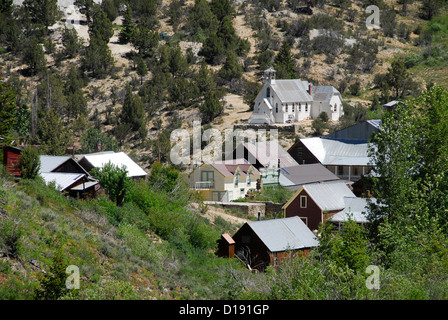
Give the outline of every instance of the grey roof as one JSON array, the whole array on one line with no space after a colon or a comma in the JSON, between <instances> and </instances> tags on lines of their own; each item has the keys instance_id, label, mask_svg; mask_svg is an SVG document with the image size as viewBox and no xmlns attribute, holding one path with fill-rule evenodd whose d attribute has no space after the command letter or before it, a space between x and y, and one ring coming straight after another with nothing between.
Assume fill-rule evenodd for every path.
<instances>
[{"instance_id":1,"label":"grey roof","mask_svg":"<svg viewBox=\"0 0 448 320\"><path fill-rule=\"evenodd\" d=\"M271 252L275 252L315 247L319 245L319 243L315 236L312 232L299 217L295 216L296 217L258 221L253 221L247 222L248 226L252 229Z\"/></svg>"},{"instance_id":2,"label":"grey roof","mask_svg":"<svg viewBox=\"0 0 448 320\"><path fill-rule=\"evenodd\" d=\"M339 91L332 86L326 85L328 86L316 86L312 87L312 93L313 101L321 101L321 102L325 101L329 101L334 94L338 94L340 95Z\"/></svg>"},{"instance_id":3,"label":"grey roof","mask_svg":"<svg viewBox=\"0 0 448 320\"><path fill-rule=\"evenodd\" d=\"M346 140L359 140L359 142L366 142L372 138L372 134L376 133L380 130L381 120L367 120L352 125L339 130L337 130L322 137L324 139L335 139L343 141Z\"/></svg>"},{"instance_id":4,"label":"grey roof","mask_svg":"<svg viewBox=\"0 0 448 320\"><path fill-rule=\"evenodd\" d=\"M47 172L51 172L64 163L70 159L70 156L56 156L40 155L40 160L41 166L39 172L40 173Z\"/></svg>"},{"instance_id":5,"label":"grey roof","mask_svg":"<svg viewBox=\"0 0 448 320\"><path fill-rule=\"evenodd\" d=\"M241 148L244 146L252 156L248 155L248 161L254 164L256 159L264 167L278 167L278 160L280 160L280 167L289 167L299 165L290 154L286 150L281 147L277 140L273 141L262 141L246 143L241 144L237 147L236 152L237 152L236 156L239 158L244 156Z\"/></svg>"},{"instance_id":6,"label":"grey roof","mask_svg":"<svg viewBox=\"0 0 448 320\"><path fill-rule=\"evenodd\" d=\"M344 197L345 208L330 218L331 221L336 222L344 222L350 219L355 221L359 223L367 223L368 203L366 198L352 197ZM375 198L370 200L375 201Z\"/></svg>"},{"instance_id":7,"label":"grey roof","mask_svg":"<svg viewBox=\"0 0 448 320\"><path fill-rule=\"evenodd\" d=\"M307 148L319 161L322 165L341 165L368 166L370 159L368 155L368 143L355 141L341 140L325 139L317 137L307 138L300 140Z\"/></svg>"},{"instance_id":8,"label":"grey roof","mask_svg":"<svg viewBox=\"0 0 448 320\"><path fill-rule=\"evenodd\" d=\"M355 195L344 182L332 182L322 183L308 184L303 186L303 187L307 193L320 208L323 211L343 210L345 207L344 197L356 197Z\"/></svg>"},{"instance_id":9,"label":"grey roof","mask_svg":"<svg viewBox=\"0 0 448 320\"><path fill-rule=\"evenodd\" d=\"M311 183L340 180L337 176L330 171L321 164L317 163L315 164L306 164L289 167L281 168L279 181L280 185L287 187L292 186L298 186Z\"/></svg>"},{"instance_id":10,"label":"grey roof","mask_svg":"<svg viewBox=\"0 0 448 320\"><path fill-rule=\"evenodd\" d=\"M306 81L302 81L298 79L283 79L281 80L275 80L271 85L272 88L283 103L294 102L310 102L314 99L307 93L309 83Z\"/></svg>"},{"instance_id":11,"label":"grey roof","mask_svg":"<svg viewBox=\"0 0 448 320\"><path fill-rule=\"evenodd\" d=\"M85 174L75 173L71 173L49 172L42 172L40 174L47 184L52 183L50 182L55 182L56 188L57 190L62 191L66 189L80 180L85 176Z\"/></svg>"}]
</instances>

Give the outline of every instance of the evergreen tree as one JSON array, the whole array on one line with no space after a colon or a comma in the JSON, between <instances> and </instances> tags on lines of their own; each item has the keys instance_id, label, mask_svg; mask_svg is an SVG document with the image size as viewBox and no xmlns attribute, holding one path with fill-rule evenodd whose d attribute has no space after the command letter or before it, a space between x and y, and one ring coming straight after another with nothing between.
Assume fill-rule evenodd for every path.
<instances>
[{"instance_id":1,"label":"evergreen tree","mask_svg":"<svg viewBox=\"0 0 448 320\"><path fill-rule=\"evenodd\" d=\"M131 39L131 43L137 50L140 56L144 58L153 57L158 47L159 41L159 37L156 31L149 27L148 23L142 23L133 31Z\"/></svg>"},{"instance_id":2,"label":"evergreen tree","mask_svg":"<svg viewBox=\"0 0 448 320\"><path fill-rule=\"evenodd\" d=\"M203 123L208 123L210 122L215 118L222 113L223 109L223 106L219 99L218 95L216 91L211 91L206 93L204 102L201 104L200 109L201 114Z\"/></svg>"},{"instance_id":3,"label":"evergreen tree","mask_svg":"<svg viewBox=\"0 0 448 320\"><path fill-rule=\"evenodd\" d=\"M90 40L89 46L86 48L84 56L81 62L82 68L86 71L91 72L91 75L96 78L104 78L109 72L113 66L114 60L111 53L110 49L105 41L101 37L93 36Z\"/></svg>"},{"instance_id":4,"label":"evergreen tree","mask_svg":"<svg viewBox=\"0 0 448 320\"><path fill-rule=\"evenodd\" d=\"M282 44L282 45L277 55L274 60L274 67L277 72L277 79L292 79L296 78L295 70L295 63L291 54L290 47L286 39Z\"/></svg>"},{"instance_id":5,"label":"evergreen tree","mask_svg":"<svg viewBox=\"0 0 448 320\"><path fill-rule=\"evenodd\" d=\"M41 45L36 37L32 37L32 38L28 40L25 46L23 54L23 62L29 66L29 70L32 75L35 75L45 70L46 66L46 60L44 51Z\"/></svg>"},{"instance_id":6,"label":"evergreen tree","mask_svg":"<svg viewBox=\"0 0 448 320\"><path fill-rule=\"evenodd\" d=\"M41 143L42 151L44 154L53 155L64 155L67 147L70 143L70 138L69 134L59 116L51 109L46 111L46 113L43 118L39 119L39 126L40 130L39 134Z\"/></svg>"},{"instance_id":7,"label":"evergreen tree","mask_svg":"<svg viewBox=\"0 0 448 320\"><path fill-rule=\"evenodd\" d=\"M125 99L123 105L122 112L120 116L121 121L126 124L129 124L132 131L137 132L137 130L142 138L146 135L146 116L142 101L139 95L133 94L130 86L127 86Z\"/></svg>"},{"instance_id":8,"label":"evergreen tree","mask_svg":"<svg viewBox=\"0 0 448 320\"><path fill-rule=\"evenodd\" d=\"M76 30L72 28L64 28L64 30L62 34L62 44L64 47L64 55L68 56L69 58L73 58L77 56L81 49L81 43L78 37L78 34Z\"/></svg>"},{"instance_id":9,"label":"evergreen tree","mask_svg":"<svg viewBox=\"0 0 448 320\"><path fill-rule=\"evenodd\" d=\"M190 9L187 22L187 26L192 35L203 35L207 36L217 31L218 19L213 13L207 0L195 0L194 6Z\"/></svg>"},{"instance_id":10,"label":"evergreen tree","mask_svg":"<svg viewBox=\"0 0 448 320\"><path fill-rule=\"evenodd\" d=\"M222 21L224 17L231 17L234 13L230 0L212 0L210 6L212 11L218 19L220 21Z\"/></svg>"},{"instance_id":11,"label":"evergreen tree","mask_svg":"<svg viewBox=\"0 0 448 320\"><path fill-rule=\"evenodd\" d=\"M94 10L95 5L94 0L75 0L74 5L78 6L80 12L86 15L86 17L88 25L90 25L92 16L93 16Z\"/></svg>"},{"instance_id":12,"label":"evergreen tree","mask_svg":"<svg viewBox=\"0 0 448 320\"><path fill-rule=\"evenodd\" d=\"M33 22L38 24L40 23L44 25L47 30L49 26L53 26L59 18L60 14L57 3L57 0L24 0L23 5L28 11Z\"/></svg>"},{"instance_id":13,"label":"evergreen tree","mask_svg":"<svg viewBox=\"0 0 448 320\"><path fill-rule=\"evenodd\" d=\"M124 17L122 25L122 29L119 35L119 41L121 44L125 44L131 41L132 34L134 30L134 23L132 17L132 10L130 6L127 6L124 15Z\"/></svg>"},{"instance_id":14,"label":"evergreen tree","mask_svg":"<svg viewBox=\"0 0 448 320\"><path fill-rule=\"evenodd\" d=\"M100 39L107 44L114 33L113 29L113 25L112 23L107 16L103 11L99 11L95 16L92 24L89 28L89 34L90 38L93 38Z\"/></svg>"},{"instance_id":15,"label":"evergreen tree","mask_svg":"<svg viewBox=\"0 0 448 320\"><path fill-rule=\"evenodd\" d=\"M199 52L199 56L200 55L204 57L206 62L210 64L218 64L221 60L225 52L225 49L222 41L218 36L216 33L212 33L206 40L203 46Z\"/></svg>"},{"instance_id":16,"label":"evergreen tree","mask_svg":"<svg viewBox=\"0 0 448 320\"><path fill-rule=\"evenodd\" d=\"M140 76L141 84L143 84L143 77L147 75L148 71L146 63L144 59L140 57L139 56L137 67L137 74Z\"/></svg>"},{"instance_id":17,"label":"evergreen tree","mask_svg":"<svg viewBox=\"0 0 448 320\"><path fill-rule=\"evenodd\" d=\"M12 128L16 123L17 120L15 116L16 102L15 104L16 98L11 88L6 82L0 81L0 137L6 137L9 133Z\"/></svg>"},{"instance_id":18,"label":"evergreen tree","mask_svg":"<svg viewBox=\"0 0 448 320\"><path fill-rule=\"evenodd\" d=\"M11 12L13 4L13 0L0 0L0 14L9 14Z\"/></svg>"},{"instance_id":19,"label":"evergreen tree","mask_svg":"<svg viewBox=\"0 0 448 320\"><path fill-rule=\"evenodd\" d=\"M218 73L218 76L228 81L230 81L233 79L240 79L243 73L243 69L240 63L239 63L237 55L232 51L227 51L226 60L224 64Z\"/></svg>"},{"instance_id":20,"label":"evergreen tree","mask_svg":"<svg viewBox=\"0 0 448 320\"><path fill-rule=\"evenodd\" d=\"M110 136L98 129L91 127L86 131L82 134L81 141L82 146L81 153L91 153L99 151L98 146L100 143L101 151L119 151L118 144L114 138Z\"/></svg>"}]
</instances>

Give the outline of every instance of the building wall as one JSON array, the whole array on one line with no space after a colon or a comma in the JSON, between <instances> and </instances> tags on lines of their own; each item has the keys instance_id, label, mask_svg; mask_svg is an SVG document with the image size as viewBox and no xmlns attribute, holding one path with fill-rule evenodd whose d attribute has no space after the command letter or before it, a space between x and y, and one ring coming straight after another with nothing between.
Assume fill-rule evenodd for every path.
<instances>
[{"instance_id":1,"label":"building wall","mask_svg":"<svg viewBox=\"0 0 448 320\"><path fill-rule=\"evenodd\" d=\"M246 258L247 263L249 264L251 268L256 268L259 270L263 270L271 262L270 252L264 244L248 225L244 224L235 234L232 238L234 239L235 243L235 253L238 257L242 258Z\"/></svg>"},{"instance_id":2,"label":"building wall","mask_svg":"<svg viewBox=\"0 0 448 320\"><path fill-rule=\"evenodd\" d=\"M285 218L296 216L300 217L308 227L308 228L312 230L316 230L321 222L323 222L322 211L312 199L308 195L303 188L301 191L289 205L289 206L284 209L284 214ZM300 201L301 196L307 196L307 204L306 208L300 208Z\"/></svg>"},{"instance_id":3,"label":"building wall","mask_svg":"<svg viewBox=\"0 0 448 320\"><path fill-rule=\"evenodd\" d=\"M299 165L304 164L321 163L316 158L300 140L298 142L294 144L288 152Z\"/></svg>"}]
</instances>

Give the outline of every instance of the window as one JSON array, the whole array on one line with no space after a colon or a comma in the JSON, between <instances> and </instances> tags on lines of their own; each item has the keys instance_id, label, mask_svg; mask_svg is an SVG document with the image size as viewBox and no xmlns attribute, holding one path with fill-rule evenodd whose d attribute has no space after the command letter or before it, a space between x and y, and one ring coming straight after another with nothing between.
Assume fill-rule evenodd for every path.
<instances>
[{"instance_id":1,"label":"window","mask_svg":"<svg viewBox=\"0 0 448 320\"><path fill-rule=\"evenodd\" d=\"M295 104L292 104L292 111L294 114L295 110Z\"/></svg>"},{"instance_id":2,"label":"window","mask_svg":"<svg viewBox=\"0 0 448 320\"><path fill-rule=\"evenodd\" d=\"M308 105L306 102L305 107L305 112L308 112Z\"/></svg>"},{"instance_id":3,"label":"window","mask_svg":"<svg viewBox=\"0 0 448 320\"><path fill-rule=\"evenodd\" d=\"M276 113L278 113L278 103L276 103Z\"/></svg>"},{"instance_id":4,"label":"window","mask_svg":"<svg viewBox=\"0 0 448 320\"><path fill-rule=\"evenodd\" d=\"M343 175L343 166L339 166L337 167L338 169L338 175L341 176Z\"/></svg>"},{"instance_id":5,"label":"window","mask_svg":"<svg viewBox=\"0 0 448 320\"><path fill-rule=\"evenodd\" d=\"M335 104L334 107L334 112L337 112L337 104Z\"/></svg>"},{"instance_id":6,"label":"window","mask_svg":"<svg viewBox=\"0 0 448 320\"><path fill-rule=\"evenodd\" d=\"M301 197L300 195L300 208L307 208L307 196L302 195Z\"/></svg>"},{"instance_id":7,"label":"window","mask_svg":"<svg viewBox=\"0 0 448 320\"><path fill-rule=\"evenodd\" d=\"M266 97L268 97L269 99L270 95L270 87L267 87L266 90Z\"/></svg>"},{"instance_id":8,"label":"window","mask_svg":"<svg viewBox=\"0 0 448 320\"><path fill-rule=\"evenodd\" d=\"M235 182L234 183L235 187L238 187L239 179L239 175L237 171L235 174Z\"/></svg>"},{"instance_id":9,"label":"window","mask_svg":"<svg viewBox=\"0 0 448 320\"><path fill-rule=\"evenodd\" d=\"M301 104L299 102L298 108L299 106L298 110L299 112L303 111L301 109Z\"/></svg>"},{"instance_id":10,"label":"window","mask_svg":"<svg viewBox=\"0 0 448 320\"><path fill-rule=\"evenodd\" d=\"M288 104L286 104L286 108L285 111L288 112Z\"/></svg>"},{"instance_id":11,"label":"window","mask_svg":"<svg viewBox=\"0 0 448 320\"><path fill-rule=\"evenodd\" d=\"M212 171L201 171L201 181L208 181L213 182L214 180L214 172Z\"/></svg>"},{"instance_id":12,"label":"window","mask_svg":"<svg viewBox=\"0 0 448 320\"><path fill-rule=\"evenodd\" d=\"M248 172L247 181L247 186L250 186L251 184L251 172Z\"/></svg>"}]
</instances>

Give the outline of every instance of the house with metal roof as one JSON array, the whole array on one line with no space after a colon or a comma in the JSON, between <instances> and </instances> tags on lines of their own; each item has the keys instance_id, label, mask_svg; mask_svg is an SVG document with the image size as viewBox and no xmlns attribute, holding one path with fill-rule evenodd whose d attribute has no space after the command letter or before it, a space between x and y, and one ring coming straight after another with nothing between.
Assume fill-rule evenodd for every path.
<instances>
[{"instance_id":1,"label":"house with metal roof","mask_svg":"<svg viewBox=\"0 0 448 320\"><path fill-rule=\"evenodd\" d=\"M92 189L94 191L98 185L98 181L91 177L87 171L70 156L58 156L40 155L40 164L39 174L47 184L53 183L56 189L60 191L65 191L73 195L79 195L83 196L86 192L90 193Z\"/></svg>"},{"instance_id":2,"label":"house with metal roof","mask_svg":"<svg viewBox=\"0 0 448 320\"><path fill-rule=\"evenodd\" d=\"M315 86L307 81L296 79L275 79L276 70L270 68L264 71L264 83L255 100L253 113L248 120L248 124L267 124L295 122L311 118L317 118L321 112L327 113L330 120L338 120L343 115L342 98L341 94L332 86Z\"/></svg>"},{"instance_id":3,"label":"house with metal roof","mask_svg":"<svg viewBox=\"0 0 448 320\"><path fill-rule=\"evenodd\" d=\"M201 194L204 200L211 201L227 202L242 198L247 194L249 190L257 190L257 182L260 178L260 173L251 163L247 163L242 159L234 160L219 161L203 164L197 168L189 175L190 183L190 189L197 191Z\"/></svg>"},{"instance_id":4,"label":"house with metal roof","mask_svg":"<svg viewBox=\"0 0 448 320\"><path fill-rule=\"evenodd\" d=\"M290 257L295 254L306 254L313 248L320 245L314 234L303 222L299 217L291 217L289 218L276 219L257 221L251 221L247 222L236 232L232 238L235 243L235 254L248 265L252 269L264 270L269 265L277 265L283 260Z\"/></svg>"},{"instance_id":5,"label":"house with metal roof","mask_svg":"<svg viewBox=\"0 0 448 320\"><path fill-rule=\"evenodd\" d=\"M347 140L363 142L367 142L371 139L373 134L377 133L380 129L381 124L381 120L368 120L357 123L347 127L340 130L335 131L326 135L322 136L323 139L330 139Z\"/></svg>"},{"instance_id":6,"label":"house with metal roof","mask_svg":"<svg viewBox=\"0 0 448 320\"><path fill-rule=\"evenodd\" d=\"M340 178L330 171L320 163L310 164L298 165L290 167L284 167L280 168L279 184L284 187L294 190L298 190L302 186L306 184L340 181Z\"/></svg>"},{"instance_id":7,"label":"house with metal roof","mask_svg":"<svg viewBox=\"0 0 448 320\"><path fill-rule=\"evenodd\" d=\"M242 159L247 163L252 164L260 173L263 186L274 186L279 184L280 168L287 167L297 166L298 164L290 154L281 146L277 140L271 141L262 141L243 143L239 144L234 150L231 158L236 159Z\"/></svg>"},{"instance_id":8,"label":"house with metal roof","mask_svg":"<svg viewBox=\"0 0 448 320\"><path fill-rule=\"evenodd\" d=\"M354 194L343 180L338 182L316 183L303 185L290 199L282 208L285 217L291 217L296 216L300 217L307 226L312 230L317 230L320 224L323 224L328 218L341 211L345 208L346 204L343 199L346 197L356 197Z\"/></svg>"},{"instance_id":9,"label":"house with metal roof","mask_svg":"<svg viewBox=\"0 0 448 320\"><path fill-rule=\"evenodd\" d=\"M344 197L345 208L328 219L328 221L336 224L339 226L343 223L349 220L352 220L356 222L361 224L365 224L369 222L367 218L368 210L369 207L367 198L353 197ZM369 200L375 202L375 199L371 199Z\"/></svg>"},{"instance_id":10,"label":"house with metal roof","mask_svg":"<svg viewBox=\"0 0 448 320\"><path fill-rule=\"evenodd\" d=\"M76 155L79 164L83 167L89 172L95 168L101 168L109 162L116 166L126 168L127 172L127 176L131 178L141 178L146 176L148 174L124 152L105 151L103 152L92 153L90 154Z\"/></svg>"},{"instance_id":11,"label":"house with metal roof","mask_svg":"<svg viewBox=\"0 0 448 320\"><path fill-rule=\"evenodd\" d=\"M318 137L300 139L288 149L288 153L300 164L320 163L340 178L352 182L356 182L364 175L370 172L371 168L370 159L368 152L369 144L361 140L345 140L325 139Z\"/></svg>"}]
</instances>

